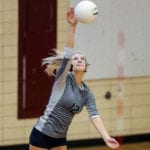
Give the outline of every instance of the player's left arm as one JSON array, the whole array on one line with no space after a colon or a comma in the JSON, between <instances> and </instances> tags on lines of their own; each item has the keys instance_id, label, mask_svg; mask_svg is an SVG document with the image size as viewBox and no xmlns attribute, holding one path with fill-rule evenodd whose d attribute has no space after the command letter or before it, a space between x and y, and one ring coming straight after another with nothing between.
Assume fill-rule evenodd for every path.
<instances>
[{"instance_id":1,"label":"player's left arm","mask_svg":"<svg viewBox=\"0 0 150 150\"><path fill-rule=\"evenodd\" d=\"M113 138L111 138L105 127L103 122L100 116L98 117L96 117L92 119L92 122L94 126L98 132L99 134L100 132L100 134L108 147L114 149L118 149L119 147L119 143Z\"/></svg>"}]
</instances>

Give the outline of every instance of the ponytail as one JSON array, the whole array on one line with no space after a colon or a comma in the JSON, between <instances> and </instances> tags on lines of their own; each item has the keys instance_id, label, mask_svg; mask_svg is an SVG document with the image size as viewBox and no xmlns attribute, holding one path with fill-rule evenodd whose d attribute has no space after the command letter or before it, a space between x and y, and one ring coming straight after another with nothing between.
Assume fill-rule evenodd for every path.
<instances>
[{"instance_id":1,"label":"ponytail","mask_svg":"<svg viewBox=\"0 0 150 150\"><path fill-rule=\"evenodd\" d=\"M55 76L54 72L57 71L57 70L62 62L64 55L63 57L63 52L56 49L53 49L53 50L55 53L53 56L47 57L42 60L42 66L46 65L46 67L45 72L49 75L47 76L53 77L51 76Z\"/></svg>"}]
</instances>

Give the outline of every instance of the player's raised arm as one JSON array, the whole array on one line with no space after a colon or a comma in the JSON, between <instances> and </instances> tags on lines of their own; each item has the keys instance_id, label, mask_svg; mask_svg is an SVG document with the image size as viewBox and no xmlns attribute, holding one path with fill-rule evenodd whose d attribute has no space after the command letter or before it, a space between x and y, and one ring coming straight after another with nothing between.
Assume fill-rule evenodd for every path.
<instances>
[{"instance_id":1,"label":"player's raised arm","mask_svg":"<svg viewBox=\"0 0 150 150\"><path fill-rule=\"evenodd\" d=\"M75 33L77 22L78 22L76 18L75 19L74 8L70 8L66 14L67 20L69 25L67 26L69 26L68 29L67 37L66 41L66 45L64 46L71 48L75 47L74 46L74 43Z\"/></svg>"}]
</instances>

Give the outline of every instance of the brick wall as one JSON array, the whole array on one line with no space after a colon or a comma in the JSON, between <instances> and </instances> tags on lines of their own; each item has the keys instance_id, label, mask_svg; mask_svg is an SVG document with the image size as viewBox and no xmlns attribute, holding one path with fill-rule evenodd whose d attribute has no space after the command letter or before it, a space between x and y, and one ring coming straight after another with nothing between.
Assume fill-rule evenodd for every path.
<instances>
[{"instance_id":1,"label":"brick wall","mask_svg":"<svg viewBox=\"0 0 150 150\"><path fill-rule=\"evenodd\" d=\"M28 137L31 130L33 126L37 119L29 119L17 120L17 74L18 70L17 66L18 36L18 0L0 0L0 145L5 145L24 144L28 143ZM121 81L124 90L123 101L123 113L119 121L117 112L118 94L118 79L99 80L87 81L93 92L95 96L98 109L104 121L106 127L110 134L115 136L120 135L141 134L150 132L150 108L149 110L150 104L150 90L150 78L148 77L146 78L143 77L139 78L128 78ZM84 109L81 114L77 115L74 119L70 127L68 135L68 140L83 139L97 138L99 136L94 128L90 122L88 115L85 109ZM65 18L65 14L68 7L69 2L67 1L58 0L58 34L57 45L58 49L63 49L66 37L67 25ZM110 91L112 95L111 99L106 100L104 96L106 91Z\"/></svg>"}]
</instances>

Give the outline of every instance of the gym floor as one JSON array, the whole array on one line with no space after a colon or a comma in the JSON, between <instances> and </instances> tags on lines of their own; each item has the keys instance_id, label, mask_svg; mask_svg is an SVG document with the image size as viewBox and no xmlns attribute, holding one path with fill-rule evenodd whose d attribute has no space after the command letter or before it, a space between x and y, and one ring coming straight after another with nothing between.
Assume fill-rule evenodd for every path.
<instances>
[{"instance_id":1,"label":"gym floor","mask_svg":"<svg viewBox=\"0 0 150 150\"><path fill-rule=\"evenodd\" d=\"M136 143L121 145L120 149L118 150L150 150L150 142L143 142L141 143ZM111 150L106 146L95 146L97 147L92 147L78 148L71 148L68 150Z\"/></svg>"}]
</instances>

